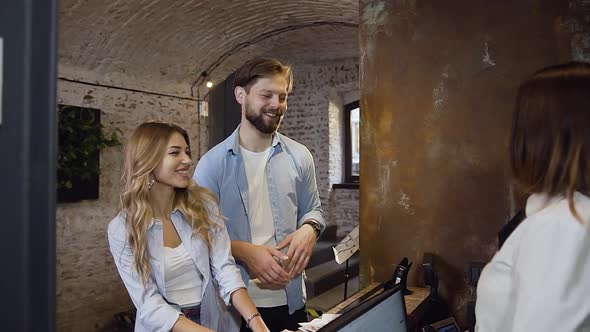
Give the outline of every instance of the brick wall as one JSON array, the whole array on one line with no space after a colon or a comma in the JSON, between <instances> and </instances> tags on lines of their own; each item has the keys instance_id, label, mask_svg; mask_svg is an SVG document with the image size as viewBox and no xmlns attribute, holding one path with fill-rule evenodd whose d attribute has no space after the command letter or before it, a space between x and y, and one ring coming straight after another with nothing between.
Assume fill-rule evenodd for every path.
<instances>
[{"instance_id":1,"label":"brick wall","mask_svg":"<svg viewBox=\"0 0 590 332\"><path fill-rule=\"evenodd\" d=\"M298 54L315 60L319 58L332 59L353 52L358 55L358 29L342 26L342 23L356 24L358 20L358 1L354 0L242 1L216 0L181 1L84 1L62 0L59 7L59 53L60 63L65 63L75 68L74 75L78 75L79 68L85 68L102 82L116 83L126 87L172 93L182 86L185 94L189 92L190 83L194 82L200 73L231 50L240 45L246 47L235 54L240 58L245 52L247 58L264 54L275 56ZM211 73L213 81L219 82L242 63L241 59L234 63L230 57ZM277 30L283 32L268 39L261 38ZM330 25L317 24L323 22L335 23ZM302 26L312 26L305 29L296 29ZM132 76L143 78L136 81Z\"/></svg>"},{"instance_id":2,"label":"brick wall","mask_svg":"<svg viewBox=\"0 0 590 332\"><path fill-rule=\"evenodd\" d=\"M114 314L132 308L132 304L115 268L106 240L106 227L119 209L118 195L122 189L120 179L122 171L123 146L104 149L101 154L100 200L58 205L57 215L57 326L59 331L79 331L108 330ZM281 130L285 134L307 146L314 156L319 188L325 216L329 224L339 224L339 235L343 236L358 223L358 189L338 189L332 193L331 184L341 182L343 173L342 154L343 126L342 119L342 106L358 95L358 61L354 59L333 62L304 65L294 64L295 88L289 99L289 110ZM58 89L58 103L102 109L101 121L107 133L117 128L124 132L123 142L142 121L154 119L174 122L185 128L190 133L193 150L199 157L206 152L208 132L206 118L198 118L196 101L90 86L61 80ZM79 77L92 81L88 74ZM86 94L93 97L85 99ZM173 87L167 91L176 91Z\"/></svg>"},{"instance_id":3,"label":"brick wall","mask_svg":"<svg viewBox=\"0 0 590 332\"><path fill-rule=\"evenodd\" d=\"M328 117L329 139L329 161L328 174L329 184L342 183L344 176L344 150L345 139L343 118L344 120L344 107L342 98L335 89L331 89L330 94L328 97Z\"/></svg>"},{"instance_id":4,"label":"brick wall","mask_svg":"<svg viewBox=\"0 0 590 332\"><path fill-rule=\"evenodd\" d=\"M359 189L347 189L339 188L337 189L333 189L330 196L329 218L332 224L336 224L338 226L337 231L337 236L340 238L345 236L353 230L359 223Z\"/></svg>"},{"instance_id":5,"label":"brick wall","mask_svg":"<svg viewBox=\"0 0 590 332\"><path fill-rule=\"evenodd\" d=\"M100 187L100 199L75 203L59 204L57 210L56 242L57 246L57 331L78 331L109 330L108 325L112 320L113 314L133 307L131 302L117 272L107 244L106 232L109 221L115 216L119 208L118 198L122 188L121 181L123 157L123 146L102 149L100 157L101 168ZM206 131L196 112L196 101L165 97L147 94L95 87L71 82L60 81L57 96L59 103L78 106L86 106L102 110L101 121L107 133L118 127L124 134L123 141L129 137L135 127L144 121L155 119L173 122L183 126L189 133L194 154L204 153L204 147L199 148L199 141L206 147L206 142L199 138L207 138ZM93 98L83 98L88 95Z\"/></svg>"},{"instance_id":6,"label":"brick wall","mask_svg":"<svg viewBox=\"0 0 590 332\"><path fill-rule=\"evenodd\" d=\"M334 214L330 211L333 206L339 209L343 206L358 210L358 199L345 202L331 202L332 199L339 199L341 194L331 196L331 186L335 183L341 183L343 175L343 159L342 155L343 129L342 109L346 98L350 100L350 96L358 96L358 59L346 59L342 60L312 64L301 64L293 63L294 73L294 91L289 97L288 111L281 128L281 132L307 146L314 157L319 190L325 217L329 224L337 224L342 223L349 224L358 223L358 213L344 214L338 212ZM340 219L348 216L356 220Z\"/></svg>"}]
</instances>

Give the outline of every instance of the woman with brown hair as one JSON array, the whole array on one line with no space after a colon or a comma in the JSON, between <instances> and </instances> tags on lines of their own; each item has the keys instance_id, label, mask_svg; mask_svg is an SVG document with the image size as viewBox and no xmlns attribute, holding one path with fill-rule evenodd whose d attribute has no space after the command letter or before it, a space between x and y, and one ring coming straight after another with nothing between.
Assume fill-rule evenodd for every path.
<instances>
[{"instance_id":1,"label":"woman with brown hair","mask_svg":"<svg viewBox=\"0 0 590 332\"><path fill-rule=\"evenodd\" d=\"M214 330L229 331L232 327L226 325L232 318L227 319L227 308L219 300L219 295L227 305L231 303L249 323L249 327L254 331L268 331L246 291L238 269L230 252L230 241L214 195L193 182L189 171L192 165L189 141L186 131L173 124L158 122L149 122L141 125L135 130L126 146L124 174L125 188L121 197L122 211L109 223L108 238L111 252L120 275L137 310L135 326L135 331L206 331Z\"/></svg>"},{"instance_id":2,"label":"woman with brown hair","mask_svg":"<svg viewBox=\"0 0 590 332\"><path fill-rule=\"evenodd\" d=\"M514 111L510 150L511 169L516 182L526 193L530 193L526 206L526 217L508 238L502 247L483 271L478 284L476 311L477 324L476 331L590 331L590 105L590 64L578 63L569 63L546 68L537 72L520 86Z\"/></svg>"}]
</instances>

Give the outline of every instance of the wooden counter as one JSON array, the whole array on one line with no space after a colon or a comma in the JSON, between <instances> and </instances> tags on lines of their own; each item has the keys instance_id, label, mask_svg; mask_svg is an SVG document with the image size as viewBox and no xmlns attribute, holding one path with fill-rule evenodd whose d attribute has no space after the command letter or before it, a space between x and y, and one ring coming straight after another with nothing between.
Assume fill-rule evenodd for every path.
<instances>
[{"instance_id":1,"label":"wooden counter","mask_svg":"<svg viewBox=\"0 0 590 332\"><path fill-rule=\"evenodd\" d=\"M383 289L376 290L376 288L380 287L381 284L376 282L366 287L355 294L332 309L326 313L333 314L339 313L345 308L349 305L358 300L362 298L366 300L384 291ZM410 295L405 295L406 309L408 314L412 314L417 307L428 297L429 293L429 289L421 287L414 287L410 286L409 289L414 292ZM363 298L364 295L370 293L375 290L369 297Z\"/></svg>"}]
</instances>

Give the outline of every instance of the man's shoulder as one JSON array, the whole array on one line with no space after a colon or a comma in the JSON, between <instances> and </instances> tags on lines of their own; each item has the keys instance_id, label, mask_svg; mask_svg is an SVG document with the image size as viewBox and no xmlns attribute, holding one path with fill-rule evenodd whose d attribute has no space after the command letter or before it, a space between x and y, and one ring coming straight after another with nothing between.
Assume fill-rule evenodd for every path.
<instances>
[{"instance_id":1,"label":"man's shoulder","mask_svg":"<svg viewBox=\"0 0 590 332\"><path fill-rule=\"evenodd\" d=\"M287 150L297 158L312 158L311 152L309 150L305 145L296 141L281 133L277 133L281 141L285 146Z\"/></svg>"},{"instance_id":2,"label":"man's shoulder","mask_svg":"<svg viewBox=\"0 0 590 332\"><path fill-rule=\"evenodd\" d=\"M201 157L200 162L204 160L215 160L221 158L223 158L226 154L228 150L228 144L230 144L230 140L231 136L230 136L210 149Z\"/></svg>"}]
</instances>

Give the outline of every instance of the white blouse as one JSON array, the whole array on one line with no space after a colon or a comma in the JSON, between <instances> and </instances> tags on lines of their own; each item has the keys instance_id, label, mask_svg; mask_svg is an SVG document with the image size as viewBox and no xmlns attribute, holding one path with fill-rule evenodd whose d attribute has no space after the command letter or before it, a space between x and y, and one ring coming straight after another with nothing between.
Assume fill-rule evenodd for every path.
<instances>
[{"instance_id":1,"label":"white blouse","mask_svg":"<svg viewBox=\"0 0 590 332\"><path fill-rule=\"evenodd\" d=\"M535 194L528 199L526 207L527 218L518 226L482 272L477 289L476 316L477 321L476 332L499 331L590 331L590 198L576 192L575 197L575 208L585 222L581 224L570 212L567 199L562 196L550 198L545 195Z\"/></svg>"},{"instance_id":2,"label":"white blouse","mask_svg":"<svg viewBox=\"0 0 590 332\"><path fill-rule=\"evenodd\" d=\"M181 314L177 305L172 305L164 299L170 299L166 293L164 263L163 223L154 221L148 226L147 241L152 272L145 284L135 267L133 250L129 242L129 231L127 225L127 211L121 211L110 223L108 229L109 247L122 280L137 310L134 332L167 332L171 330ZM201 325L216 331L239 331L239 325L234 326L233 319L226 306L230 304L231 294L238 289L245 288L240 272L230 251L230 239L223 221L219 216L213 220L221 227L220 231L210 233L213 239L210 249L202 236L193 236L193 229L179 209L175 209L170 217L185 249L203 277L203 285L201 293ZM224 301L219 301L219 295Z\"/></svg>"}]
</instances>

